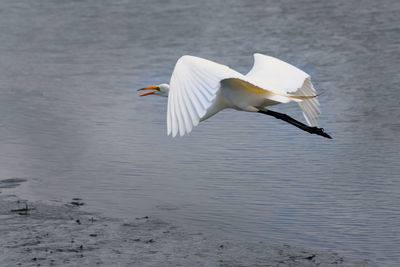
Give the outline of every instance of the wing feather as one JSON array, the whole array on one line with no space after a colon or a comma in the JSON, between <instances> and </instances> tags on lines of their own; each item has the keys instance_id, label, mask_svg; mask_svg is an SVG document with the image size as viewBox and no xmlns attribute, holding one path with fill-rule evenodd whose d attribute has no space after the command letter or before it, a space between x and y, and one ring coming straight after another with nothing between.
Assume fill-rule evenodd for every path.
<instances>
[{"instance_id":1,"label":"wing feather","mask_svg":"<svg viewBox=\"0 0 400 267\"><path fill-rule=\"evenodd\" d=\"M178 115L178 119L179 131L180 136L183 136L185 132L185 127L186 127L184 118L183 114L182 105L179 99L179 94L176 95L177 100L176 111Z\"/></svg>"},{"instance_id":2,"label":"wing feather","mask_svg":"<svg viewBox=\"0 0 400 267\"><path fill-rule=\"evenodd\" d=\"M185 100L186 104L187 103L186 107L190 117L190 119L193 124L191 128L194 126L195 126L198 124L197 115L197 111L195 110L194 99L191 99L191 97L189 95L190 90L185 90L182 95Z\"/></svg>"},{"instance_id":3,"label":"wing feather","mask_svg":"<svg viewBox=\"0 0 400 267\"><path fill-rule=\"evenodd\" d=\"M194 70L195 74L197 74L198 75L193 75L193 82L191 82L194 87L199 86L205 89L198 92L201 93L209 102L213 100L215 96L215 94L209 89L210 85L201 80L199 77L204 76L208 77L207 76L209 75L200 74L198 71Z\"/></svg>"},{"instance_id":4,"label":"wing feather","mask_svg":"<svg viewBox=\"0 0 400 267\"><path fill-rule=\"evenodd\" d=\"M182 121L184 121L181 118L181 114L179 108L179 102L177 96L176 92L173 96L173 102L177 103L171 107L174 109L174 113L173 114L175 118L175 120L174 120L176 124L175 124L173 129L174 129L173 135L177 135L179 131L180 125L183 125Z\"/></svg>"},{"instance_id":5,"label":"wing feather","mask_svg":"<svg viewBox=\"0 0 400 267\"><path fill-rule=\"evenodd\" d=\"M196 90L194 91L196 94L200 99L204 109L207 109L207 103L211 102L215 96L215 95L206 88L210 86L208 84L204 84L201 80L198 75L193 75L191 81L187 81L191 84L192 88L203 88L203 90Z\"/></svg>"},{"instance_id":6,"label":"wing feather","mask_svg":"<svg viewBox=\"0 0 400 267\"><path fill-rule=\"evenodd\" d=\"M211 61L196 57L190 56L183 56L176 63L170 82L170 88L167 112L167 133L175 137L178 133L182 136L186 133L190 133L193 127L198 125L201 118L207 113L207 109L211 106L215 99L220 86L220 81L227 78L238 78L244 76L228 67Z\"/></svg>"},{"instance_id":7,"label":"wing feather","mask_svg":"<svg viewBox=\"0 0 400 267\"><path fill-rule=\"evenodd\" d=\"M190 99L194 107L194 110L197 112L193 115L195 115L197 122L197 123L194 123L194 126L197 126L199 119L201 116L203 108L200 102L200 100L198 96L192 91L194 90L186 90L185 92L189 95L189 99Z\"/></svg>"},{"instance_id":8,"label":"wing feather","mask_svg":"<svg viewBox=\"0 0 400 267\"><path fill-rule=\"evenodd\" d=\"M184 99L184 93L180 94L178 96L179 105L185 127L186 131L190 131L192 127L192 125L190 121L189 123L190 118L189 117L188 107L189 103L186 102L186 99ZM183 132L182 136L184 134Z\"/></svg>"},{"instance_id":9,"label":"wing feather","mask_svg":"<svg viewBox=\"0 0 400 267\"><path fill-rule=\"evenodd\" d=\"M168 98L167 113L167 132L168 134L171 133L172 129L172 122L171 109L171 105L169 104L171 100L172 96L171 97L171 93Z\"/></svg>"},{"instance_id":10,"label":"wing feather","mask_svg":"<svg viewBox=\"0 0 400 267\"><path fill-rule=\"evenodd\" d=\"M254 65L246 77L249 81L260 87L274 92L286 94L291 93L298 96L312 96L317 94L311 82L310 76L303 71L283 61L276 58L256 53L254 56ZM317 97L309 99L305 99L299 102L298 103L308 124L312 126L318 126L318 122L320 113L319 104Z\"/></svg>"}]
</instances>

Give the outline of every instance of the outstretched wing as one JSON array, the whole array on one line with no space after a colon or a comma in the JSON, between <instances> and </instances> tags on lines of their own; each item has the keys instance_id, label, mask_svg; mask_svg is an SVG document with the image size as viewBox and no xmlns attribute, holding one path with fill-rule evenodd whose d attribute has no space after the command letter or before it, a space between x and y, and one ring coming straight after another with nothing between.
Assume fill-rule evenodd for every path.
<instances>
[{"instance_id":1,"label":"outstretched wing","mask_svg":"<svg viewBox=\"0 0 400 267\"><path fill-rule=\"evenodd\" d=\"M181 136L192 131L193 126L197 126L201 118L206 114L207 110L213 102L220 87L220 81L229 78L241 78L244 76L226 66L204 59L192 56L185 55L178 60L175 66L170 82L170 89L168 99L167 122L167 129L168 135L176 136L178 132Z\"/></svg>"},{"instance_id":2,"label":"outstretched wing","mask_svg":"<svg viewBox=\"0 0 400 267\"><path fill-rule=\"evenodd\" d=\"M254 56L254 64L251 70L246 76L247 80L262 88L275 92L286 94L289 93L300 96L312 96L317 94L313 86L309 75L296 67L276 58L256 53ZM319 103L316 97L314 98L306 99L298 103L308 124L311 126L318 126L319 114L320 114Z\"/></svg>"}]
</instances>

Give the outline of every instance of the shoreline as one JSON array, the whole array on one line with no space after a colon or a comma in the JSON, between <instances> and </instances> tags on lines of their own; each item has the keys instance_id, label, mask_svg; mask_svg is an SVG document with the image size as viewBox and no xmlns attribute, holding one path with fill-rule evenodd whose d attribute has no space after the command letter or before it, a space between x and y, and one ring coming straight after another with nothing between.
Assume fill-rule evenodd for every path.
<instances>
[{"instance_id":1,"label":"shoreline","mask_svg":"<svg viewBox=\"0 0 400 267\"><path fill-rule=\"evenodd\" d=\"M127 220L106 217L80 209L79 200L75 199L75 204L70 203L55 205L25 201L16 196L2 192L0 196L0 231L1 235L0 244L3 250L0 260L5 266L181 266L371 266L371 261L352 261L335 253L323 253L294 247L287 245L279 246L269 245L262 242L246 242L226 240L200 232L188 232L179 227L156 218L146 216Z\"/></svg>"}]
</instances>

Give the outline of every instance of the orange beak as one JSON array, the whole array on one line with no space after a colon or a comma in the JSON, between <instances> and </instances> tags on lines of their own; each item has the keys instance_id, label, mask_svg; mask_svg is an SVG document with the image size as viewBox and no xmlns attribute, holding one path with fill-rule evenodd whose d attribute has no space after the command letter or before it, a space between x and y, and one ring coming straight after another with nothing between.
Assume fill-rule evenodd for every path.
<instances>
[{"instance_id":1,"label":"orange beak","mask_svg":"<svg viewBox=\"0 0 400 267\"><path fill-rule=\"evenodd\" d=\"M157 93L155 92L160 92L160 90L158 86L150 86L152 87L148 87L140 89L137 91L150 90L156 90L151 92L150 92L139 95L139 97L145 96L153 94Z\"/></svg>"}]
</instances>

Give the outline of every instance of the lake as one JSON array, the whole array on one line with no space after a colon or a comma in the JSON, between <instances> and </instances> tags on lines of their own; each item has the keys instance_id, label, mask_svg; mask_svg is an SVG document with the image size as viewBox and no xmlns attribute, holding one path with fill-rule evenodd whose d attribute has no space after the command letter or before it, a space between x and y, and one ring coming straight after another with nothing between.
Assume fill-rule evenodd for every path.
<instances>
[{"instance_id":1,"label":"lake","mask_svg":"<svg viewBox=\"0 0 400 267\"><path fill-rule=\"evenodd\" d=\"M4 0L0 5L0 180L16 177L28 180L19 193L30 199L51 202L67 202L76 197L82 198L88 208L106 215L130 219L142 215L156 216L182 226L233 239L263 241L272 244L285 244L340 253L355 259L369 259L383 266L395 266L400 260L400 114L399 77L400 55L400 5L398 1L222 1L214 0L191 2L179 0L163 1L94 0L78 1L20 1ZM189 135L174 139L166 136L166 98L156 97L137 98L137 88L168 82L176 60L184 54L199 56L227 65L243 73L251 69L254 51L285 60L309 73L318 92L329 90L319 98L322 112L320 124L334 139L330 140L306 133L284 122L259 114L226 110L202 123ZM304 121L297 104L289 104L270 108Z\"/></svg>"}]
</instances>

